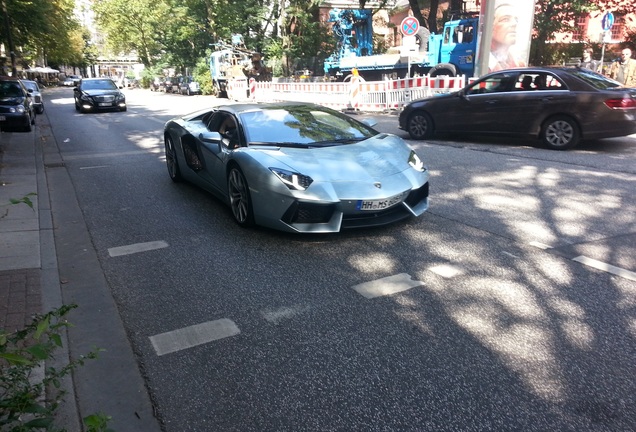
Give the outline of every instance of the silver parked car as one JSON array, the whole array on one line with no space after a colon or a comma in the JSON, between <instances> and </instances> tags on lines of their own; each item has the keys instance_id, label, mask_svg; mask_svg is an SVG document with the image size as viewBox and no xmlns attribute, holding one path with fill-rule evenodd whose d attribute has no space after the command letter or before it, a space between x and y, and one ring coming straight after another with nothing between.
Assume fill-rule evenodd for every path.
<instances>
[{"instance_id":1,"label":"silver parked car","mask_svg":"<svg viewBox=\"0 0 636 432\"><path fill-rule=\"evenodd\" d=\"M398 136L378 132L368 125L337 111L317 105L291 102L267 104L236 104L211 108L167 121L164 130L166 160L169 174L173 181L187 180L214 194L229 206L236 222L241 226L259 225L294 233L318 233L337 232L344 228L370 227L387 224L403 219L422 215L428 208L428 171L414 150Z\"/></svg>"},{"instance_id":2,"label":"silver parked car","mask_svg":"<svg viewBox=\"0 0 636 432\"><path fill-rule=\"evenodd\" d=\"M21 80L24 85L27 89L27 90L32 96L33 105L35 110L38 115L44 112L44 105L43 101L40 87L36 81L28 80Z\"/></svg>"}]
</instances>

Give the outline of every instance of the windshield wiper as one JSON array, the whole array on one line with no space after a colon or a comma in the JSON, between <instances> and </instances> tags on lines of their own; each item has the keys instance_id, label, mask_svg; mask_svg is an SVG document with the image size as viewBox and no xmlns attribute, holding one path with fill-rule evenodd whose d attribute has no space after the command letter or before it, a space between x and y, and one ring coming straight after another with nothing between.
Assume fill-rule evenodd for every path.
<instances>
[{"instance_id":1,"label":"windshield wiper","mask_svg":"<svg viewBox=\"0 0 636 432\"><path fill-rule=\"evenodd\" d=\"M317 145L323 146L331 144L335 145L338 144L347 144L354 143L362 141L369 139L369 137L357 137L353 138L348 138L329 140L319 141L312 144Z\"/></svg>"},{"instance_id":2,"label":"windshield wiper","mask_svg":"<svg viewBox=\"0 0 636 432\"><path fill-rule=\"evenodd\" d=\"M313 144L306 143L288 142L250 142L248 146L265 146L280 147L303 148L310 148Z\"/></svg>"}]
</instances>

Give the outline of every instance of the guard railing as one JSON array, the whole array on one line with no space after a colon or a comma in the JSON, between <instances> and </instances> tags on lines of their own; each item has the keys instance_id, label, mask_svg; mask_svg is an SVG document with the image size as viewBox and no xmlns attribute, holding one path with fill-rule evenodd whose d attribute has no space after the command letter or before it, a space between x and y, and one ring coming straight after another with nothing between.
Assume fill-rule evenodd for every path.
<instances>
[{"instance_id":1,"label":"guard railing","mask_svg":"<svg viewBox=\"0 0 636 432\"><path fill-rule=\"evenodd\" d=\"M246 78L230 80L227 89L229 99L236 101L272 102L283 101L290 101L309 102L331 107L337 109L346 109L364 111L385 111L400 110L409 101L438 94L449 93L463 88L467 81L464 75L455 77L443 76L434 77L426 76L404 79L377 81L365 81L360 78L355 78L349 82L265 82Z\"/></svg>"}]
</instances>

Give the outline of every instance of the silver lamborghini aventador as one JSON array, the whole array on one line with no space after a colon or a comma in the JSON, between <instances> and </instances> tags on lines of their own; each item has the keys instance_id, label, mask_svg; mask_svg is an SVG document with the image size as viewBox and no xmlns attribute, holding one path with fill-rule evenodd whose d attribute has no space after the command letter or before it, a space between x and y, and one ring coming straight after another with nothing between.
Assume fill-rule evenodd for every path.
<instances>
[{"instance_id":1,"label":"silver lamborghini aventador","mask_svg":"<svg viewBox=\"0 0 636 432\"><path fill-rule=\"evenodd\" d=\"M337 232L344 228L377 226L420 215L428 209L428 170L418 155L400 137L378 132L368 125L332 109L311 104L286 102L269 104L238 104L214 107L167 121L164 130L166 160L169 174L173 181L189 181L210 192L228 204L237 223L242 226L259 225L289 232L310 233Z\"/></svg>"}]
</instances>

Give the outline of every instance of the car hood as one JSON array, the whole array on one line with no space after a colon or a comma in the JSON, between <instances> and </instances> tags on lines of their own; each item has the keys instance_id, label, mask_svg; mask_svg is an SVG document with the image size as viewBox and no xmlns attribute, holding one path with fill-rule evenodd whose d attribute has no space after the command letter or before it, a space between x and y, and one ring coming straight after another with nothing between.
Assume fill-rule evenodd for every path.
<instances>
[{"instance_id":1,"label":"car hood","mask_svg":"<svg viewBox=\"0 0 636 432\"><path fill-rule=\"evenodd\" d=\"M373 181L399 173L409 168L408 161L411 149L401 138L390 134L380 134L359 143L307 149L282 147L278 150L260 149L272 160L263 161L273 168L286 168L312 177L315 181L344 182L356 181L360 182Z\"/></svg>"},{"instance_id":2,"label":"car hood","mask_svg":"<svg viewBox=\"0 0 636 432\"><path fill-rule=\"evenodd\" d=\"M14 106L23 104L25 99L24 97L0 97L0 105L9 106Z\"/></svg>"},{"instance_id":3,"label":"car hood","mask_svg":"<svg viewBox=\"0 0 636 432\"><path fill-rule=\"evenodd\" d=\"M111 95L116 96L120 94L120 91L116 90L108 89L91 89L87 90L83 90L82 92L87 95L90 96L98 96Z\"/></svg>"}]
</instances>

